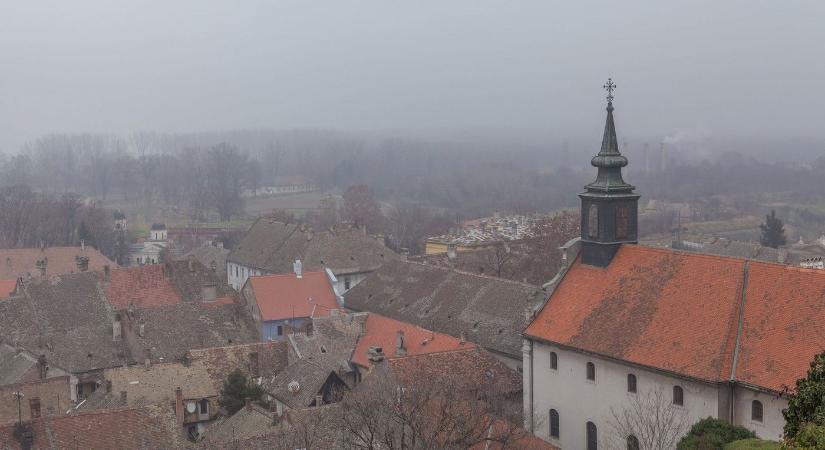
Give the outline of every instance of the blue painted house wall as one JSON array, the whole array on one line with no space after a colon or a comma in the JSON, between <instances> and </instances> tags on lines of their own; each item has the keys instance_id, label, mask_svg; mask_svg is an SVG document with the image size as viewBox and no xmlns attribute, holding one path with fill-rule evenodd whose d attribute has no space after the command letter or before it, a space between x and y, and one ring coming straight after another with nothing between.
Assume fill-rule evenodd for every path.
<instances>
[{"instance_id":1,"label":"blue painted house wall","mask_svg":"<svg viewBox=\"0 0 825 450\"><path fill-rule=\"evenodd\" d=\"M301 329L309 320L309 318L297 318L293 319L270 321L264 321L261 325L261 335L263 341L279 341L285 339L289 329L295 328L296 329ZM278 328L280 325L282 334L278 336Z\"/></svg>"}]
</instances>

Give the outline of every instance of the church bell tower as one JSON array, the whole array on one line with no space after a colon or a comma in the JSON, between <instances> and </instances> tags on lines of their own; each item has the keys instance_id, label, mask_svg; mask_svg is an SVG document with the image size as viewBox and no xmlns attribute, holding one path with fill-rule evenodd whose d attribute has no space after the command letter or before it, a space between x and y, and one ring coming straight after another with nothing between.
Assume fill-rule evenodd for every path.
<instances>
[{"instance_id":1,"label":"church bell tower","mask_svg":"<svg viewBox=\"0 0 825 450\"><path fill-rule=\"evenodd\" d=\"M604 87L607 91L607 114L601 150L590 162L598 171L596 179L585 187L586 191L580 194L581 204L581 245L582 263L606 268L622 243L638 243L638 200L640 195L634 192L635 187L625 182L622 177L622 168L628 164L628 159L619 152L613 115L613 92L616 87L610 78Z\"/></svg>"}]
</instances>

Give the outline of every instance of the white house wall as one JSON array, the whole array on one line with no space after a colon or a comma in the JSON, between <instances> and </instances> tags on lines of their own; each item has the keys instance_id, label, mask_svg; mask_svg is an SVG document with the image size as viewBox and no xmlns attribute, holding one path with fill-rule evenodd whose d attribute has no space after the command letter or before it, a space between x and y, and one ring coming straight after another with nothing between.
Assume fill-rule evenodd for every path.
<instances>
[{"instance_id":1,"label":"white house wall","mask_svg":"<svg viewBox=\"0 0 825 450\"><path fill-rule=\"evenodd\" d=\"M781 411L789 406L787 399L771 394L761 392L743 387L737 386L735 389L735 399L734 420L735 424L740 425L755 432L760 438L772 440L781 440L785 421ZM763 420L760 422L752 420L751 410L753 400L757 400L761 402L763 406Z\"/></svg>"},{"instance_id":2,"label":"white house wall","mask_svg":"<svg viewBox=\"0 0 825 450\"><path fill-rule=\"evenodd\" d=\"M616 436L611 429L611 410L620 411L627 407L632 400L631 396L644 395L652 390L661 389L665 400L671 402L673 385L680 385L684 391L684 406L673 406L687 411L687 423L692 424L708 416L717 417L719 409L719 388L714 385L689 381L595 357L545 344L533 342L532 390L533 402L533 427L536 435L566 450L586 448L586 423L591 420L598 428L598 449L619 448L624 448L626 436ZM551 439L549 435L549 409L558 410L560 417L560 439ZM529 410L530 388L530 369L527 355L525 355L524 368L524 385L526 414ZM631 372L637 377L637 394L627 393L627 376ZM595 366L595 382L586 379L586 362L593 362ZM558 354L558 370L551 370L550 355L553 350Z\"/></svg>"}]
</instances>

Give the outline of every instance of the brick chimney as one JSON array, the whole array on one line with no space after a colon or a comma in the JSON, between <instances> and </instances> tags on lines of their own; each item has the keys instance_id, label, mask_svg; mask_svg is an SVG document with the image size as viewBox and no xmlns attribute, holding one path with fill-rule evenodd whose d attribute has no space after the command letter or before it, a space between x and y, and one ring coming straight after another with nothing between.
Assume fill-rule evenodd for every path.
<instances>
[{"instance_id":1,"label":"brick chimney","mask_svg":"<svg viewBox=\"0 0 825 450\"><path fill-rule=\"evenodd\" d=\"M89 265L89 257L87 256L76 256L75 259L77 267L80 272L84 272L88 271Z\"/></svg>"},{"instance_id":2,"label":"brick chimney","mask_svg":"<svg viewBox=\"0 0 825 450\"><path fill-rule=\"evenodd\" d=\"M47 360L45 354L42 354L38 356L37 362L39 378L42 380L47 378L48 373L48 369Z\"/></svg>"},{"instance_id":3,"label":"brick chimney","mask_svg":"<svg viewBox=\"0 0 825 450\"><path fill-rule=\"evenodd\" d=\"M244 406L246 410L250 410L252 409L252 405L251 398L249 397L245 397L245 402Z\"/></svg>"},{"instance_id":4,"label":"brick chimney","mask_svg":"<svg viewBox=\"0 0 825 450\"><path fill-rule=\"evenodd\" d=\"M175 408L176 420L179 426L183 428L184 418L184 410L182 390L179 386L175 390Z\"/></svg>"},{"instance_id":5,"label":"brick chimney","mask_svg":"<svg viewBox=\"0 0 825 450\"><path fill-rule=\"evenodd\" d=\"M109 265L107 264L108 265L104 265L103 269L104 275L104 282L110 282L111 280L111 270Z\"/></svg>"},{"instance_id":6,"label":"brick chimney","mask_svg":"<svg viewBox=\"0 0 825 450\"><path fill-rule=\"evenodd\" d=\"M398 330L396 334L396 349L395 356L405 356L407 352L405 345L405 335L403 330Z\"/></svg>"},{"instance_id":7,"label":"brick chimney","mask_svg":"<svg viewBox=\"0 0 825 450\"><path fill-rule=\"evenodd\" d=\"M38 269L40 276L45 276L47 272L48 257L43 258L36 261L36 268Z\"/></svg>"},{"instance_id":8,"label":"brick chimney","mask_svg":"<svg viewBox=\"0 0 825 450\"><path fill-rule=\"evenodd\" d=\"M113 341L117 342L121 340L122 336L122 327L121 318L119 313L117 313L112 323L112 333Z\"/></svg>"}]
</instances>

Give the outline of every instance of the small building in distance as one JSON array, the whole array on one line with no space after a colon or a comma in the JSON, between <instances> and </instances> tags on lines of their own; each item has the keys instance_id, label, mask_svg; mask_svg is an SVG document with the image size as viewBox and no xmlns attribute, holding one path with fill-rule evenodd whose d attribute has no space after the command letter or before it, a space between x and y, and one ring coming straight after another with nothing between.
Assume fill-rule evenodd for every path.
<instances>
[{"instance_id":1,"label":"small building in distance","mask_svg":"<svg viewBox=\"0 0 825 450\"><path fill-rule=\"evenodd\" d=\"M242 197L266 196L294 194L314 192L317 188L314 182L301 175L284 175L282 176L275 176L272 183L267 186L260 187L254 190L248 189L242 193Z\"/></svg>"},{"instance_id":2,"label":"small building in distance","mask_svg":"<svg viewBox=\"0 0 825 450\"><path fill-rule=\"evenodd\" d=\"M141 240L136 243L130 245L130 255L129 260L131 265L136 265L157 264L161 263L161 253L166 249L169 244L167 230L165 225L161 223L155 223L151 226L149 240Z\"/></svg>"},{"instance_id":3,"label":"small building in distance","mask_svg":"<svg viewBox=\"0 0 825 450\"><path fill-rule=\"evenodd\" d=\"M452 251L460 252L478 249L505 241L516 241L532 237L533 227L538 217L520 215L500 216L497 212L494 216L465 221L461 224L461 228L444 235L431 237L425 240L425 255L445 253Z\"/></svg>"},{"instance_id":4,"label":"small building in distance","mask_svg":"<svg viewBox=\"0 0 825 450\"><path fill-rule=\"evenodd\" d=\"M305 331L315 317L329 316L331 311L340 309L342 301L334 290L334 277L330 271L302 272L302 261L295 261L293 273L285 274L254 276L247 280L242 290L248 308L259 329L263 340L283 340L285 335L298 331Z\"/></svg>"}]
</instances>

